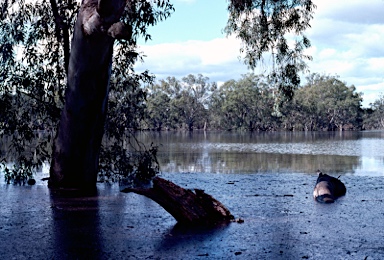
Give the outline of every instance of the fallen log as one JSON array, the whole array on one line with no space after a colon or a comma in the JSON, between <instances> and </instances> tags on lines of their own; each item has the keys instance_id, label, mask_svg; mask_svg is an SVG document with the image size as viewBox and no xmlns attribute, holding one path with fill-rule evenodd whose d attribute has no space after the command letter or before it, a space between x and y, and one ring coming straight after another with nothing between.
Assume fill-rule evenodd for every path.
<instances>
[{"instance_id":1,"label":"fallen log","mask_svg":"<svg viewBox=\"0 0 384 260\"><path fill-rule=\"evenodd\" d=\"M224 205L202 190L198 189L191 190L185 189L169 181L156 176L153 180L153 187L149 188L126 188L120 191L126 193L133 192L137 194L143 195L151 199L160 205L176 219L180 224L197 225L213 225L234 220L233 216L230 212Z\"/></svg>"}]
</instances>

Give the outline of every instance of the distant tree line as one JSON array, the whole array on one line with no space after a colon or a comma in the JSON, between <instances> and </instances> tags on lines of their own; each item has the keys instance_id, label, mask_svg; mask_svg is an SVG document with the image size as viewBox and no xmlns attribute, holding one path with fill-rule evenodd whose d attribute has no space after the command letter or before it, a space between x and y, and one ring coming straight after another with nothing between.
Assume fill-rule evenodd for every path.
<instances>
[{"instance_id":1,"label":"distant tree line","mask_svg":"<svg viewBox=\"0 0 384 260\"><path fill-rule=\"evenodd\" d=\"M125 129L162 131L167 130L196 130L201 129L212 130L273 131L334 131L380 129L384 128L384 96L382 95L368 108L362 108L362 94L356 92L354 85L348 86L337 77L317 74L312 74L308 76L305 84L295 89L292 99L281 96L281 93L268 78L261 75L249 74L244 75L238 80L230 80L219 86L214 82L210 82L209 78L200 74L187 76L180 79L170 77L148 84L144 87L137 87L139 82L130 83L132 87L110 93L110 99L109 110L118 117L108 119L106 128L116 131L124 131L118 122L123 121ZM30 110L28 117L36 117L32 129L41 130L48 130L47 126L51 127L52 123L41 119ZM31 103L36 102L26 94L19 96L24 99L24 103ZM3 104L12 106L12 95L9 102Z\"/></svg>"},{"instance_id":2,"label":"distant tree line","mask_svg":"<svg viewBox=\"0 0 384 260\"><path fill-rule=\"evenodd\" d=\"M136 123L137 129L158 130L189 130L198 129L221 130L272 131L332 131L374 129L384 128L384 97L380 98L367 109L362 109L362 94L356 92L354 85L348 86L337 77L315 74L308 75L306 84L295 89L293 99L283 97L273 83L264 76L252 74L245 74L238 80L229 80L219 87L215 83L209 82L209 78L201 75L189 75L179 80L174 77L169 77L148 86L143 109L144 119Z\"/></svg>"}]
</instances>

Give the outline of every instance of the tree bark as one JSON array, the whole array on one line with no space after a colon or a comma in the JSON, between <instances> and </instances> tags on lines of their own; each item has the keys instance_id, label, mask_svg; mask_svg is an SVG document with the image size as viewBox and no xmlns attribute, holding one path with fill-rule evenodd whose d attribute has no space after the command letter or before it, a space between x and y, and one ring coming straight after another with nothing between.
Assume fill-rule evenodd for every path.
<instances>
[{"instance_id":1,"label":"tree bark","mask_svg":"<svg viewBox=\"0 0 384 260\"><path fill-rule=\"evenodd\" d=\"M171 182L161 178L157 177L153 179L153 187L148 189L138 188L126 188L121 191L126 193L133 192L147 197L158 203L161 206L175 218L180 224L195 225L212 225L225 222L228 222L234 219L229 210L224 205L202 190L196 189L193 191L185 189Z\"/></svg>"},{"instance_id":2,"label":"tree bark","mask_svg":"<svg viewBox=\"0 0 384 260\"><path fill-rule=\"evenodd\" d=\"M49 187L59 187L85 189L92 189L96 187L98 169L99 155L102 137L104 133L104 124L106 116L113 48L115 38L131 37L132 31L122 25L119 21L127 1L121 0L84 0L80 9L75 26L70 57L68 67L67 87L65 97L65 104L61 116L53 146L49 183Z\"/></svg>"}]
</instances>

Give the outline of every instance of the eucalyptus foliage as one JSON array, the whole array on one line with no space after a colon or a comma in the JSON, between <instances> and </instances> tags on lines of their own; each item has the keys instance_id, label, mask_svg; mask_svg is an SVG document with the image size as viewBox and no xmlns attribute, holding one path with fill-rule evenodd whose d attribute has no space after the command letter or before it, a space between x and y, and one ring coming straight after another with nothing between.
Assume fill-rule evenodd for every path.
<instances>
[{"instance_id":1,"label":"eucalyptus foliage","mask_svg":"<svg viewBox=\"0 0 384 260\"><path fill-rule=\"evenodd\" d=\"M291 103L286 105L284 109L285 118L285 125L288 130L304 130L308 131L327 130L362 130L362 121L363 109L361 108L362 100L362 94L356 92L356 88L352 85L348 86L336 76L332 76L316 74L312 74L307 77L307 83L302 87L295 91L295 96Z\"/></svg>"},{"instance_id":2,"label":"eucalyptus foliage","mask_svg":"<svg viewBox=\"0 0 384 260\"><path fill-rule=\"evenodd\" d=\"M278 90L268 77L251 73L242 76L239 80L229 80L219 87L212 84L208 91L204 92L206 104L197 106L184 96L193 96L193 91L180 81L173 77L160 81L160 84L154 84L149 88L153 90L146 101L147 109L146 115L151 126L150 128L159 130L168 129L182 129L181 125L172 122L185 122L184 114L177 109L177 104L183 103L184 111L189 111L188 108L194 107L196 112L199 108L204 108L203 113L196 113L194 120L201 123L194 126L198 129L223 130L258 131L310 131L361 130L364 110L362 108L362 94L357 92L353 85L348 86L336 76L331 76L319 74L310 74L307 78L307 83L294 90L294 96L291 102L286 102L277 109L275 100ZM366 115L366 128L383 122L383 103L382 98L373 104L370 116ZM200 122L207 122L206 127ZM192 74L186 78L193 78ZM159 104L159 110L155 109Z\"/></svg>"},{"instance_id":3,"label":"eucalyptus foliage","mask_svg":"<svg viewBox=\"0 0 384 260\"><path fill-rule=\"evenodd\" d=\"M147 106L146 114L147 118L147 128L156 130L173 129L185 129L191 131L194 129L203 129L208 122L208 113L207 109L209 104L212 92L218 87L215 82L209 82L209 78L200 74L196 75L189 74L180 80L173 77L169 77L149 86L149 94L146 102Z\"/></svg>"},{"instance_id":4,"label":"eucalyptus foliage","mask_svg":"<svg viewBox=\"0 0 384 260\"><path fill-rule=\"evenodd\" d=\"M267 56L271 58L272 70L269 76L274 83L283 95L281 97L291 99L293 96L293 90L299 86L300 82L299 72L306 69L305 61L312 58L304 53L305 49L311 46L308 38L304 35L304 31L310 27L310 21L313 17L315 6L312 0L231 0L228 6L229 13L229 17L227 25L225 29L228 35L233 34L241 40L243 44L241 50L245 57L245 62L253 69L260 63L264 62Z\"/></svg>"},{"instance_id":5,"label":"eucalyptus foliage","mask_svg":"<svg viewBox=\"0 0 384 260\"><path fill-rule=\"evenodd\" d=\"M210 119L210 127L226 130L232 130L265 131L276 129L277 127L275 123L276 119L273 115L274 103L274 90L272 85L267 78L261 75L247 74L238 80L230 80L226 82L219 88L213 92L209 108Z\"/></svg>"},{"instance_id":6,"label":"eucalyptus foliage","mask_svg":"<svg viewBox=\"0 0 384 260\"><path fill-rule=\"evenodd\" d=\"M364 116L364 127L367 129L384 129L384 95L382 92L377 99L372 103L370 104L370 108L366 110L366 112Z\"/></svg>"}]
</instances>

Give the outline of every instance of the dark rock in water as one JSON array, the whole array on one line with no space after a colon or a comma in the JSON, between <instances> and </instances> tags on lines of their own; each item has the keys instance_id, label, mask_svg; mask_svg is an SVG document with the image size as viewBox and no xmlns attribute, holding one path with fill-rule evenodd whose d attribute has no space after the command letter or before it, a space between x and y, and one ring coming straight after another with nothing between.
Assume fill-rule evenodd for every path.
<instances>
[{"instance_id":1,"label":"dark rock in water","mask_svg":"<svg viewBox=\"0 0 384 260\"><path fill-rule=\"evenodd\" d=\"M346 193L346 188L344 184L337 178L324 174L320 171L318 171L318 176L314 190L313 195L315 200L322 203L332 203L338 198L345 195Z\"/></svg>"},{"instance_id":2,"label":"dark rock in water","mask_svg":"<svg viewBox=\"0 0 384 260\"><path fill-rule=\"evenodd\" d=\"M35 185L36 183L35 179L29 179L27 182L28 185Z\"/></svg>"}]
</instances>

